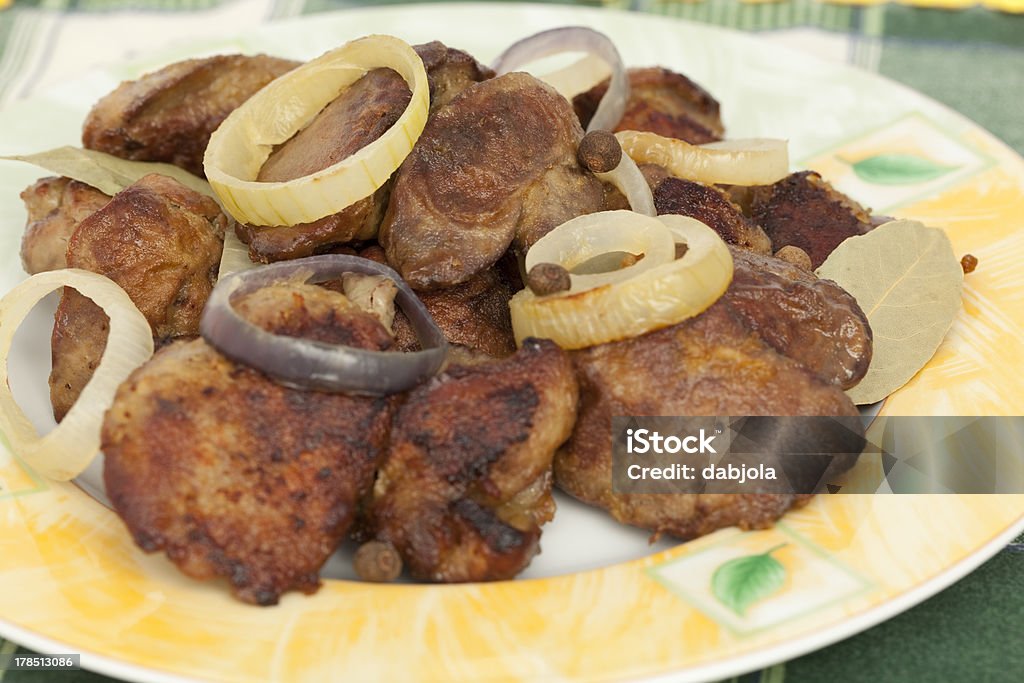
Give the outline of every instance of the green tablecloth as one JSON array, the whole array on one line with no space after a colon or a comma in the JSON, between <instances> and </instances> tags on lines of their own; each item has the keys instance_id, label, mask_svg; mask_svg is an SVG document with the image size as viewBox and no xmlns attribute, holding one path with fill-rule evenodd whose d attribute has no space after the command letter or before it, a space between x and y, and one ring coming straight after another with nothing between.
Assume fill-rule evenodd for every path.
<instances>
[{"instance_id":1,"label":"green tablecloth","mask_svg":"<svg viewBox=\"0 0 1024 683\"><path fill-rule=\"evenodd\" d=\"M880 73L920 91L967 115L1024 155L1024 16L977 9L951 11L888 5L826 5L810 0L747 4L734 0L709 0L691 3L674 0L640 0L631 2L605 1L608 6L669 15L763 33L767 38L831 56ZM1024 674L1024 536L966 578L917 607L866 632L815 653L739 678L744 681L1020 681ZM0 11L0 105L23 96L44 82L60 78L62 65L52 63L46 43L59 27L106 12L118 12L121 18L136 13L152 22L154 10L203 20L204 13L228 4L230 0L29 0ZM237 5L250 4L256 22L371 3L328 0L236 0ZM1 683L82 683L112 680L89 672L0 672ZM0 654L26 650L0 639Z\"/></svg>"}]
</instances>

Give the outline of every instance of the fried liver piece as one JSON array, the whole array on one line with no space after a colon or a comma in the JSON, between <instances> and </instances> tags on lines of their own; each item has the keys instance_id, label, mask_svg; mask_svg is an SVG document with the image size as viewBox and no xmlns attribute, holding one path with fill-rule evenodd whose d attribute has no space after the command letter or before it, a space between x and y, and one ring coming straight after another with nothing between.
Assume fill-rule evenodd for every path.
<instances>
[{"instance_id":1,"label":"fried liver piece","mask_svg":"<svg viewBox=\"0 0 1024 683\"><path fill-rule=\"evenodd\" d=\"M198 335L199 317L215 282L227 219L212 199L197 193L166 176L150 174L119 193L103 207L83 220L72 234L67 251L67 266L105 275L122 287L146 318L158 343ZM67 413L91 376L106 346L107 316L101 309L76 291L66 288L57 309L52 339L52 368L49 380L51 399L58 422Z\"/></svg>"},{"instance_id":2,"label":"fried liver piece","mask_svg":"<svg viewBox=\"0 0 1024 683\"><path fill-rule=\"evenodd\" d=\"M504 262L496 266L479 273L466 282L446 289L417 293L418 297L423 303L448 342L460 351L486 360L507 357L516 351L508 303L514 293L523 287L521 282L512 282ZM402 351L414 351L421 349L416 333L400 308L395 307L392 328L396 349ZM384 251L379 245L373 244L358 251L348 248L339 248L336 252L356 255L388 265ZM321 284L337 291L343 291L343 285L339 280Z\"/></svg>"},{"instance_id":3,"label":"fried liver piece","mask_svg":"<svg viewBox=\"0 0 1024 683\"><path fill-rule=\"evenodd\" d=\"M339 95L302 130L275 150L261 168L258 179L262 181L288 181L314 173L341 161L379 138L397 121L408 105L411 95L405 81L394 71L382 68L371 71ZM242 224L238 226L238 237L250 246L250 258L255 261L266 262L302 257L327 250L337 245L375 237L388 203L392 185L389 181L370 196L356 202L340 212L309 223L273 227ZM441 107L469 85L491 77L493 73L466 53L434 42L415 47L428 73L432 112Z\"/></svg>"},{"instance_id":4,"label":"fried liver piece","mask_svg":"<svg viewBox=\"0 0 1024 683\"><path fill-rule=\"evenodd\" d=\"M803 171L792 174L772 185L752 188L750 196L750 217L766 231L776 250L791 245L803 249L810 257L813 268L817 268L840 243L849 237L867 233L873 226L869 213L855 201L836 190L815 171Z\"/></svg>"},{"instance_id":5,"label":"fried liver piece","mask_svg":"<svg viewBox=\"0 0 1024 683\"><path fill-rule=\"evenodd\" d=\"M471 86L432 116L418 142L397 173L388 210L378 236L390 262L415 289L426 290L448 287L465 281L494 264L514 240L517 251L523 252L548 231L570 218L603 208L603 183L581 169L576 159L576 148L583 133L566 100L550 87L526 73L511 73Z\"/></svg>"},{"instance_id":6,"label":"fried liver piece","mask_svg":"<svg viewBox=\"0 0 1024 683\"><path fill-rule=\"evenodd\" d=\"M64 177L47 177L39 180L20 193L28 214L26 228L21 245L21 258L24 269L30 275L45 271L56 270L67 267L66 253L69 239L80 222L110 201L110 196L86 184Z\"/></svg>"},{"instance_id":7,"label":"fried liver piece","mask_svg":"<svg viewBox=\"0 0 1024 683\"><path fill-rule=\"evenodd\" d=\"M628 130L649 131L666 137L682 139L695 145L720 140L724 133L718 101L701 86L684 75L659 67L629 69L630 94L625 111L614 131ZM573 98L573 105L583 127L589 123L608 87L608 79Z\"/></svg>"},{"instance_id":8,"label":"fried liver piece","mask_svg":"<svg viewBox=\"0 0 1024 683\"><path fill-rule=\"evenodd\" d=\"M450 343L460 345L496 358L501 358L511 355L516 349L508 303L515 292L495 266L475 275L466 282L445 289L417 293L419 297ZM406 317L398 312L395 321L394 330L397 347L402 350L414 350L419 348L417 338Z\"/></svg>"},{"instance_id":9,"label":"fried liver piece","mask_svg":"<svg viewBox=\"0 0 1024 683\"><path fill-rule=\"evenodd\" d=\"M370 509L370 527L376 538L394 544L414 578L439 582L460 582L508 579L519 573L539 550L540 526L554 516L550 470L553 452L570 434L576 413L577 385L568 356L551 341L527 340L517 354L502 361L449 368L444 374L411 392L393 421L388 457L378 476Z\"/></svg>"},{"instance_id":10,"label":"fried liver piece","mask_svg":"<svg viewBox=\"0 0 1024 683\"><path fill-rule=\"evenodd\" d=\"M283 387L253 369L230 362L201 339L171 343L131 375L120 388L103 424L104 477L108 496L140 548L147 552L163 551L186 575L198 579L226 578L238 599L261 605L274 605L285 591L315 592L319 585L318 571L348 532L360 502L372 485L375 468L384 451L394 399L318 393ZM389 335L375 318L357 309L337 293L307 285L269 287L250 294L236 306L250 320L275 333L380 350L390 346Z\"/></svg>"},{"instance_id":11,"label":"fried liver piece","mask_svg":"<svg viewBox=\"0 0 1024 683\"><path fill-rule=\"evenodd\" d=\"M83 146L130 160L169 162L202 177L204 153L211 134L230 113L269 82L297 66L297 62L266 56L222 55L176 62L136 80L124 82L96 103L85 120L82 138Z\"/></svg>"},{"instance_id":12,"label":"fried liver piece","mask_svg":"<svg viewBox=\"0 0 1024 683\"><path fill-rule=\"evenodd\" d=\"M833 281L818 278L812 273L780 259L733 248L734 278L723 299L748 328L754 331L777 352L801 364L823 381L847 389L855 385L866 373L872 357L872 331L865 315L853 297Z\"/></svg>"},{"instance_id":13,"label":"fried liver piece","mask_svg":"<svg viewBox=\"0 0 1024 683\"><path fill-rule=\"evenodd\" d=\"M761 228L742 214L741 210L719 189L688 180L670 177L659 182L653 193L657 214L677 214L692 217L704 223L716 231L726 243L762 254L772 254L772 242Z\"/></svg>"},{"instance_id":14,"label":"fried liver piece","mask_svg":"<svg viewBox=\"0 0 1024 683\"><path fill-rule=\"evenodd\" d=\"M782 494L620 494L612 492L612 417L635 415L752 416L761 415L810 415L857 416L856 408L837 386L826 384L796 362L777 353L749 329L720 301L695 318L639 337L572 352L573 362L580 384L580 413L571 437L555 456L554 469L557 486L582 501L603 508L621 522L688 540L734 524L746 529L768 527L790 508L805 503L809 496Z\"/></svg>"},{"instance_id":15,"label":"fried liver piece","mask_svg":"<svg viewBox=\"0 0 1024 683\"><path fill-rule=\"evenodd\" d=\"M494 77L494 72L464 51L448 47L438 41L413 46L421 59L427 72L430 92L430 112L434 113L451 102L460 93L474 84Z\"/></svg>"}]
</instances>

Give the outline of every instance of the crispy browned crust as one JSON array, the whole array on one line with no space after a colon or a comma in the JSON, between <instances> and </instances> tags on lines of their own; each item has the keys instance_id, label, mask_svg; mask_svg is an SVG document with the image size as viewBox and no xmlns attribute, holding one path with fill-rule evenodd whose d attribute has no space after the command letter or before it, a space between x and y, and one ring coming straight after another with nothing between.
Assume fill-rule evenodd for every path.
<instances>
[{"instance_id":1,"label":"crispy browned crust","mask_svg":"<svg viewBox=\"0 0 1024 683\"><path fill-rule=\"evenodd\" d=\"M628 130L649 131L663 136L681 139L694 144L701 144L721 139L724 132L717 100L698 84L681 74L659 67L628 69L631 92L623 116L615 130ZM573 104L580 121L585 126L589 123L608 87L608 79L574 98Z\"/></svg>"},{"instance_id":2,"label":"crispy browned crust","mask_svg":"<svg viewBox=\"0 0 1024 683\"><path fill-rule=\"evenodd\" d=\"M473 85L432 116L414 149L400 168L379 237L390 262L414 288L425 290L447 287L463 282L497 262L515 238L517 249L524 250L552 228L574 216L600 209L603 203L602 183L578 167L575 150L583 134L566 100L553 89L525 73L512 73Z\"/></svg>"},{"instance_id":3,"label":"crispy browned crust","mask_svg":"<svg viewBox=\"0 0 1024 683\"><path fill-rule=\"evenodd\" d=\"M163 551L185 574L198 579L226 578L238 599L262 605L275 604L281 594L292 589L310 593L319 586L318 571L349 530L360 500L372 485L374 469L384 451L393 400L311 392L286 388L269 380L257 371L229 362L202 340L174 343L159 352L122 385L103 425L106 492L138 545L147 552ZM293 336L313 335L322 341L378 348L386 332L372 317L351 308L340 295L311 285L263 289L242 302L239 308L267 330Z\"/></svg>"},{"instance_id":4,"label":"crispy browned crust","mask_svg":"<svg viewBox=\"0 0 1024 683\"><path fill-rule=\"evenodd\" d=\"M67 252L67 265L105 275L121 286L146 318L158 342L197 335L201 312L214 284L227 220L213 199L201 195L168 177L150 174L116 195L110 202L81 221L71 238ZM97 305L71 290L66 290L58 306L52 340L51 400L58 421L71 408L98 363L106 344L105 326L108 318Z\"/></svg>"},{"instance_id":5,"label":"crispy browned crust","mask_svg":"<svg viewBox=\"0 0 1024 683\"><path fill-rule=\"evenodd\" d=\"M752 219L762 227L771 239L776 250L789 245L801 248L810 256L813 268L817 268L840 243L849 237L864 234L873 228L870 216L866 210L850 198L836 190L815 171L803 171L792 174L772 185L753 188L750 197L750 214Z\"/></svg>"},{"instance_id":6,"label":"crispy browned crust","mask_svg":"<svg viewBox=\"0 0 1024 683\"><path fill-rule=\"evenodd\" d=\"M24 190L20 195L28 213L26 228L21 245L21 259L25 271L30 274L67 267L66 253L70 236L81 221L103 206L110 200L110 196L86 184L63 177L50 177L41 179Z\"/></svg>"},{"instance_id":7,"label":"crispy browned crust","mask_svg":"<svg viewBox=\"0 0 1024 683\"><path fill-rule=\"evenodd\" d=\"M306 127L272 153L261 169L258 178L265 181L287 181L314 173L339 162L380 137L397 121L408 105L410 92L403 79L391 69L377 69L369 73L339 95ZM242 224L238 226L238 237L250 246L250 256L254 261L265 262L296 258L332 250L339 245L375 237L389 200L391 185L390 180L372 195L356 202L340 212L312 222L289 226L269 227ZM423 60L428 76L432 112L441 107L472 83L492 77L493 73L466 53L435 41L414 48Z\"/></svg>"},{"instance_id":8,"label":"crispy browned crust","mask_svg":"<svg viewBox=\"0 0 1024 683\"><path fill-rule=\"evenodd\" d=\"M724 193L716 188L680 178L668 177L659 183L654 192L654 200L658 214L677 214L692 217L704 223L713 229L729 244L762 254L772 254L772 243L760 227L744 216L738 206L734 205Z\"/></svg>"},{"instance_id":9,"label":"crispy browned crust","mask_svg":"<svg viewBox=\"0 0 1024 683\"><path fill-rule=\"evenodd\" d=\"M429 581L454 582L508 579L520 572L537 552L541 525L553 516L549 471L554 450L569 435L576 412L577 385L568 356L551 341L528 340L517 354L500 362L451 367L442 376L411 392L394 419L388 458L378 477L371 507L371 528L376 537L394 544L414 577Z\"/></svg>"},{"instance_id":10,"label":"crispy browned crust","mask_svg":"<svg viewBox=\"0 0 1024 683\"><path fill-rule=\"evenodd\" d=\"M584 502L606 509L620 522L688 539L734 524L746 529L767 527L792 506L803 501L806 497L778 494L617 494L612 491L611 420L612 416L647 415L747 416L752 415L858 415L855 407L837 386L824 384L798 363L778 354L739 321L724 302L719 302L697 317L674 326L631 339L572 352L573 361L580 384L580 412L571 438L557 453L553 467L558 486Z\"/></svg>"},{"instance_id":11,"label":"crispy browned crust","mask_svg":"<svg viewBox=\"0 0 1024 683\"><path fill-rule=\"evenodd\" d=\"M505 268L496 266L478 274L465 283L441 290L422 292L417 294L452 347L451 351L457 355L461 362L467 359L486 360L505 357L512 354L516 349L508 303L514 293L523 286L520 282L512 282ZM415 332L401 308L396 307L392 328L396 350L415 351L421 348ZM358 251L345 247L337 248L337 252L355 255L388 265L384 251L378 244L371 244ZM343 292L343 285L340 279L320 284L336 291Z\"/></svg>"},{"instance_id":12,"label":"crispy browned crust","mask_svg":"<svg viewBox=\"0 0 1024 683\"><path fill-rule=\"evenodd\" d=\"M418 45L414 48L421 59L427 72L430 90L430 111L434 112L445 106L465 89L477 83L494 77L494 72L464 51L448 47L437 40L427 43Z\"/></svg>"},{"instance_id":13,"label":"crispy browned crust","mask_svg":"<svg viewBox=\"0 0 1024 683\"><path fill-rule=\"evenodd\" d=\"M814 274L775 257L733 249L734 269L733 281L723 298L748 328L753 330L776 351L801 364L823 381L847 389L855 385L866 373L872 357L872 331L865 315L853 297L834 282L817 278Z\"/></svg>"},{"instance_id":14,"label":"crispy browned crust","mask_svg":"<svg viewBox=\"0 0 1024 683\"><path fill-rule=\"evenodd\" d=\"M297 66L297 62L265 56L222 55L177 62L133 81L124 82L94 105L84 123L82 139L84 147L101 151L127 159L171 163L203 177L203 157L211 134L230 113L270 81Z\"/></svg>"},{"instance_id":15,"label":"crispy browned crust","mask_svg":"<svg viewBox=\"0 0 1024 683\"><path fill-rule=\"evenodd\" d=\"M466 282L447 289L418 293L419 297L450 343L460 345L496 358L505 357L515 352L516 347L508 304L514 292L495 266L474 276ZM395 317L394 330L397 347L403 350L414 350L419 348L417 338L406 317L399 312Z\"/></svg>"}]
</instances>

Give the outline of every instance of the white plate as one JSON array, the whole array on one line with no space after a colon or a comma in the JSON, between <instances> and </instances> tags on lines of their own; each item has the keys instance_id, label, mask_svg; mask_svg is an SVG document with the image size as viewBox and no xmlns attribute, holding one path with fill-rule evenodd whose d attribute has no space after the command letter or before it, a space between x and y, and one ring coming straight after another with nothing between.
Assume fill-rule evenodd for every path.
<instances>
[{"instance_id":1,"label":"white plate","mask_svg":"<svg viewBox=\"0 0 1024 683\"><path fill-rule=\"evenodd\" d=\"M661 675L688 680L724 677L798 655L870 626L926 598L978 565L1021 529L1024 497L839 497L817 500L772 530L747 534L728 529L684 546L647 545L646 533L619 526L603 514L562 498L556 520L544 530L543 553L519 580L496 585L374 587L333 579L314 597L287 596L279 607L263 610L234 603L221 587L198 584L181 577L164 558L142 555L114 515L75 486L43 484L0 451L0 633L31 647L50 652L83 652L88 667L134 680L177 680L178 675L230 680L357 678L612 678ZM1024 171L1019 158L978 128L928 99L870 74L811 59L733 32L642 15L561 7L458 4L353 10L270 25L246 36L189 46L135 63L101 70L0 112L0 153L18 153L77 143L83 115L95 100L121 81L175 59L227 51L260 52L305 59L366 33L391 33L414 43L438 39L488 61L511 41L547 27L586 24L612 36L629 65L663 65L682 71L707 87L720 100L730 136L788 137L793 159L812 165L869 206L945 226L958 248L966 245L985 262L988 247L1017 263L1021 246L1002 244L1022 214L1010 198L982 216L972 212L976 196L1019 187ZM1021 412L1024 396L1005 371L1021 348L1019 338L997 345L970 344L983 320L966 311L931 366L887 405L887 412ZM779 544L790 583L745 616L733 615L713 598L707 574L726 560ZM923 185L870 186L837 160L898 149L904 153L938 153L956 161L957 171ZM41 174L27 166L0 163L0 292L23 278L16 254L25 215L17 193ZM46 423L47 312L40 309L22 331L12 372L15 389L40 423ZM1017 326L1024 317L1005 280L998 283L971 277L966 295L974 311L998 312ZM980 369L967 382L955 371L965 356ZM341 555L328 566L327 577L345 578L347 563ZM82 479L95 494L101 479L95 465Z\"/></svg>"}]
</instances>

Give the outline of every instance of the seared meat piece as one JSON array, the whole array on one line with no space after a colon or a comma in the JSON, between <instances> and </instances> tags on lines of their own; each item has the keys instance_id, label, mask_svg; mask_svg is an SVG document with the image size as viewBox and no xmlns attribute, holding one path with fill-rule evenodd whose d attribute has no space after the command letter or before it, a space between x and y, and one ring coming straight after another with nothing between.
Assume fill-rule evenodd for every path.
<instances>
[{"instance_id":1,"label":"seared meat piece","mask_svg":"<svg viewBox=\"0 0 1024 683\"><path fill-rule=\"evenodd\" d=\"M549 230L572 217L601 209L603 202L602 183L579 167L575 150L583 133L566 100L549 86L524 73L510 73L470 87L432 117L413 150L400 168L379 237L390 262L414 288L425 290L446 287L463 282L497 262L515 238L515 247L522 253Z\"/></svg>"},{"instance_id":2,"label":"seared meat piece","mask_svg":"<svg viewBox=\"0 0 1024 683\"><path fill-rule=\"evenodd\" d=\"M147 319L159 344L175 338L197 336L201 311L211 291L217 273L227 219L212 198L201 195L166 176L148 175L118 194L103 207L82 221L71 237L67 252L67 266L104 274L122 287ZM52 343L51 399L58 422L74 403L98 363L106 344L107 317L99 307L72 289L66 288L56 312Z\"/></svg>"},{"instance_id":3,"label":"seared meat piece","mask_svg":"<svg viewBox=\"0 0 1024 683\"><path fill-rule=\"evenodd\" d=\"M297 66L297 62L265 56L222 55L177 62L133 81L124 82L94 105L84 123L82 140L84 147L132 160L169 162L203 177L203 157L211 134L230 113L270 81Z\"/></svg>"},{"instance_id":4,"label":"seared meat piece","mask_svg":"<svg viewBox=\"0 0 1024 683\"><path fill-rule=\"evenodd\" d=\"M66 255L68 242L77 225L88 216L105 205L111 199L108 195L86 184L63 177L47 177L39 180L21 193L28 215L26 229L21 246L21 256L24 269L29 275L45 271L61 269L67 267Z\"/></svg>"},{"instance_id":5,"label":"seared meat piece","mask_svg":"<svg viewBox=\"0 0 1024 683\"><path fill-rule=\"evenodd\" d=\"M655 206L659 214L677 214L692 217L704 223L713 229L729 244L762 254L772 254L771 241L760 227L744 216L738 207L720 190L691 181L672 177L663 180L654 191Z\"/></svg>"},{"instance_id":6,"label":"seared meat piece","mask_svg":"<svg viewBox=\"0 0 1024 683\"><path fill-rule=\"evenodd\" d=\"M478 62L466 52L448 47L437 41L414 46L415 50L422 60L428 76L430 91L430 111L433 113L450 103L461 92L474 84L494 77L494 71Z\"/></svg>"},{"instance_id":7,"label":"seared meat piece","mask_svg":"<svg viewBox=\"0 0 1024 683\"><path fill-rule=\"evenodd\" d=\"M377 69L370 72L339 95L306 127L274 151L261 168L258 179L262 181L287 181L314 173L337 163L382 136L398 119L408 105L410 92L403 79L391 69ZM351 205L342 211L310 223L274 227L243 225L238 226L239 238L250 246L250 258L264 262L303 257L348 242L373 238L384 215L391 189L389 182L372 195ZM446 47L438 41L415 47L424 62L430 86L431 111L437 110L469 85L494 75L465 52Z\"/></svg>"},{"instance_id":8,"label":"seared meat piece","mask_svg":"<svg viewBox=\"0 0 1024 683\"><path fill-rule=\"evenodd\" d=\"M693 144L700 144L720 140L725 131L721 121L718 102L702 87L685 76L663 68L652 67L628 69L631 90L624 114L615 131L628 130L648 131L667 137L682 139ZM573 98L573 103L577 115L584 126L589 123L608 87L608 80Z\"/></svg>"},{"instance_id":9,"label":"seared meat piece","mask_svg":"<svg viewBox=\"0 0 1024 683\"><path fill-rule=\"evenodd\" d=\"M495 266L473 276L466 282L446 289L419 293L419 297L450 343L461 345L496 358L506 357L514 353L516 349L508 303L515 292L502 276ZM419 348L415 333L404 315L397 313L394 328L397 348L404 350L413 350Z\"/></svg>"},{"instance_id":10,"label":"seared meat piece","mask_svg":"<svg viewBox=\"0 0 1024 683\"><path fill-rule=\"evenodd\" d=\"M555 456L556 484L576 498L609 511L619 521L687 540L733 524L747 529L767 527L792 506L802 504L808 497L779 494L619 494L612 492L612 417L634 415L752 416L757 415L813 415L854 416L859 413L840 388L822 382L800 364L777 353L750 330L721 301L693 319L639 337L572 352L573 361L580 383L580 413L572 437Z\"/></svg>"},{"instance_id":11,"label":"seared meat piece","mask_svg":"<svg viewBox=\"0 0 1024 683\"><path fill-rule=\"evenodd\" d=\"M305 128L275 150L260 170L258 180L272 182L287 181L314 173L337 163L383 135L397 120L408 104L410 92L399 75L389 69L378 69L370 72L339 95ZM386 183L372 195L356 202L340 212L312 222L290 226L269 227L240 224L237 230L239 238L248 244L251 260L265 262L308 256L321 247L374 237L383 216L391 186Z\"/></svg>"},{"instance_id":12,"label":"seared meat piece","mask_svg":"<svg viewBox=\"0 0 1024 683\"><path fill-rule=\"evenodd\" d=\"M388 457L378 476L370 509L370 526L377 539L392 542L415 578L433 581L454 582L508 579L523 570L538 551L541 524L551 519L555 509L550 493L550 466L554 451L570 434L576 413L577 386L568 356L551 341L527 340L518 354L498 362L452 367L439 377L412 391L393 421Z\"/></svg>"},{"instance_id":13,"label":"seared meat piece","mask_svg":"<svg viewBox=\"0 0 1024 683\"><path fill-rule=\"evenodd\" d=\"M836 384L845 390L853 386L866 374L872 355L872 332L866 317L854 298L834 282L817 278L814 274L780 259L733 248L732 253L735 267L733 280L723 299L744 323L779 353L802 364L824 382Z\"/></svg>"},{"instance_id":14,"label":"seared meat piece","mask_svg":"<svg viewBox=\"0 0 1024 683\"><path fill-rule=\"evenodd\" d=\"M110 501L140 547L147 552L164 551L183 573L198 579L225 577L240 600L261 605L275 604L281 594L292 589L310 593L319 587L318 571L348 533L361 499L370 491L376 466L385 449L393 399L318 393L286 388L248 367L234 364L199 339L167 345L122 385L103 425L104 478ZM313 285L266 287L247 296L236 305L243 315L272 332L373 349L386 348L391 342L384 328L372 317L354 308L340 295Z\"/></svg>"},{"instance_id":15,"label":"seared meat piece","mask_svg":"<svg viewBox=\"0 0 1024 683\"><path fill-rule=\"evenodd\" d=\"M487 360L505 357L514 353L516 349L508 303L514 293L523 287L521 282L512 283L503 262L498 265L479 273L466 282L446 289L417 293L419 297L448 341L459 349L460 358L466 357L462 352ZM396 306L392 327L397 351L412 351L421 349L416 334L403 312ZM359 251L344 247L335 251L357 255L388 265L383 249L377 245L371 245ZM321 285L343 293L344 289L341 281L332 281Z\"/></svg>"},{"instance_id":16,"label":"seared meat piece","mask_svg":"<svg viewBox=\"0 0 1024 683\"><path fill-rule=\"evenodd\" d=\"M790 245L801 248L810 256L813 268L817 268L842 241L849 237L864 234L872 229L871 218L867 211L852 199L837 191L815 171L804 171L792 174L772 185L752 188L750 200L750 216L769 236L775 249Z\"/></svg>"}]
</instances>

